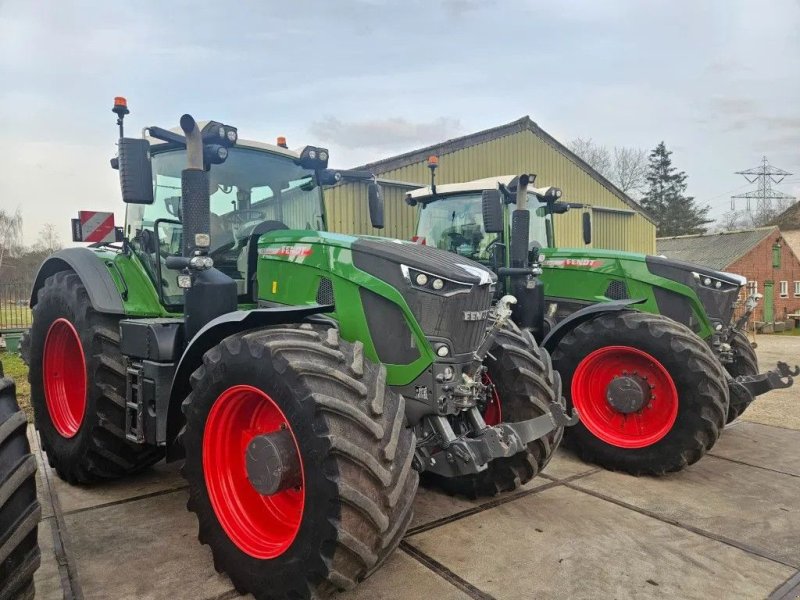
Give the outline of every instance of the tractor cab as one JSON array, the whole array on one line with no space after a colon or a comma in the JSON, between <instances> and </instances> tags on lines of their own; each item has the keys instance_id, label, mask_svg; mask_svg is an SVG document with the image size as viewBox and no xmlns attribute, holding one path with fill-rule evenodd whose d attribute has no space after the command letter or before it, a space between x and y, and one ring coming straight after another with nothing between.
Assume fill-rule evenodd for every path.
<instances>
[{"instance_id":1,"label":"tractor cab","mask_svg":"<svg viewBox=\"0 0 800 600\"><path fill-rule=\"evenodd\" d=\"M253 264L257 256L254 238L261 234L284 229L317 231L326 229L325 207L318 172L303 157L313 153L318 160L325 158L317 166L324 168L327 162L327 149L306 147L301 153L266 143L237 140L236 145L226 149L224 161L210 166L208 173L210 201L208 254L214 262L215 267L235 282L240 303L251 299ZM177 285L179 270L167 268L166 257L180 256L182 251L181 174L187 161L186 150L158 140L151 144L153 188L153 202L149 204L127 204L125 234L158 290L165 306L177 306L183 303L183 290Z\"/></svg>"},{"instance_id":2,"label":"tractor cab","mask_svg":"<svg viewBox=\"0 0 800 600\"><path fill-rule=\"evenodd\" d=\"M487 178L464 183L434 185L414 190L407 194L406 201L410 206L421 206L416 234L413 239L417 243L444 249L486 264L494 264L493 247L504 247L502 231L487 231L482 207L484 191L502 195L503 205L512 208L517 202L518 176L506 175ZM528 229L529 247L551 245L553 236L551 211L540 201L549 188L527 189L528 202L533 207ZM509 220L504 217L504 225L510 225Z\"/></svg>"}]
</instances>

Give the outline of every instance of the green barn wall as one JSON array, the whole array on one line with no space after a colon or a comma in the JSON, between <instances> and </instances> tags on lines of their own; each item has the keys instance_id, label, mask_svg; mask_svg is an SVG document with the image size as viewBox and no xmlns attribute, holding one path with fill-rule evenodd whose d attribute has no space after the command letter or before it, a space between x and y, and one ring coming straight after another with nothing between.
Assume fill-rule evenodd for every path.
<instances>
[{"instance_id":1,"label":"green barn wall","mask_svg":"<svg viewBox=\"0 0 800 600\"><path fill-rule=\"evenodd\" d=\"M536 173L536 187L553 185L562 188L564 200L613 209L621 212L593 211L593 247L655 253L655 226L568 156L529 129L447 153L439 154L439 168L437 172L437 184L454 183L498 175ZM329 227L333 232L383 235L409 240L415 228L418 209L407 206L404 201L408 187L382 183L386 205L385 230L371 229L368 216L366 185L348 183L328 189L325 196ZM558 245L564 247L583 247L580 209L555 217L555 228ZM430 184L430 172L424 159L399 168L376 172L380 179L399 182L417 183L421 186Z\"/></svg>"}]
</instances>

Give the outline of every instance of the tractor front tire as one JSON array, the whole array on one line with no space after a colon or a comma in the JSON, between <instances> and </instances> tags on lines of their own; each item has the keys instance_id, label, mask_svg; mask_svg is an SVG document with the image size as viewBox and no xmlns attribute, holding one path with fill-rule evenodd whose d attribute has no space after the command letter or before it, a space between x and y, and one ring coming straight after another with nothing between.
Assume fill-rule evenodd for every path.
<instances>
[{"instance_id":1,"label":"tractor front tire","mask_svg":"<svg viewBox=\"0 0 800 600\"><path fill-rule=\"evenodd\" d=\"M187 422L182 436L186 457L183 473L189 484L188 509L198 516L200 542L210 546L217 570L228 574L239 593L251 592L258 600L325 597L336 591L351 588L378 568L398 545L410 523L419 474L411 467L416 444L413 431L405 426L404 399L385 385L385 369L363 358L363 345L340 340L337 330L305 325L277 327L232 335L207 352L191 379L192 391L182 406ZM256 436L286 435L289 431L301 477L274 492L262 495L246 475L251 456L244 453Z\"/></svg>"},{"instance_id":2,"label":"tractor front tire","mask_svg":"<svg viewBox=\"0 0 800 600\"><path fill-rule=\"evenodd\" d=\"M36 424L50 465L64 481L75 484L117 478L137 472L157 462L164 454L160 448L137 444L125 438L126 367L120 349L119 317L99 313L93 309L84 285L75 272L61 271L47 278L39 292L33 311L32 327L24 349L29 361L29 379Z\"/></svg>"},{"instance_id":3,"label":"tractor front tire","mask_svg":"<svg viewBox=\"0 0 800 600\"><path fill-rule=\"evenodd\" d=\"M488 425L495 425L501 422L517 422L537 417L548 413L550 403L557 402L564 403L560 376L553 368L550 356L546 350L539 347L529 331L521 331L512 322L499 332L486 360L488 383L493 384L495 392L491 396L489 405L484 408L483 415ZM544 437L529 443L526 450L508 458L501 458L491 461L485 470L476 474L453 477L444 477L433 474L423 474L424 481L450 494L464 496L472 499L494 496L502 492L512 491L534 478L548 463L563 437L564 429L562 425Z\"/></svg>"},{"instance_id":4,"label":"tractor front tire","mask_svg":"<svg viewBox=\"0 0 800 600\"><path fill-rule=\"evenodd\" d=\"M34 596L33 576L41 561L37 537L41 511L36 495L36 459L31 453L26 433L27 419L16 403L14 383L9 379L0 377L0 600L32 600Z\"/></svg>"},{"instance_id":5,"label":"tractor front tire","mask_svg":"<svg viewBox=\"0 0 800 600\"><path fill-rule=\"evenodd\" d=\"M753 347L744 331L737 329L734 332L730 340L731 349L734 356L734 361L725 365L726 370L733 377L758 375L759 371L757 356ZM727 417L726 424L730 423L739 417L751 403L752 399L747 400L737 395L732 395Z\"/></svg>"},{"instance_id":6,"label":"tractor front tire","mask_svg":"<svg viewBox=\"0 0 800 600\"><path fill-rule=\"evenodd\" d=\"M581 422L565 433L565 443L575 449L581 458L609 469L623 471L636 475L657 475L680 470L700 459L716 442L725 423L729 401L726 377L721 365L706 344L688 328L663 316L633 311L624 311L601 315L579 325L562 339L553 353L554 366L562 374L569 405L578 409Z\"/></svg>"}]
</instances>

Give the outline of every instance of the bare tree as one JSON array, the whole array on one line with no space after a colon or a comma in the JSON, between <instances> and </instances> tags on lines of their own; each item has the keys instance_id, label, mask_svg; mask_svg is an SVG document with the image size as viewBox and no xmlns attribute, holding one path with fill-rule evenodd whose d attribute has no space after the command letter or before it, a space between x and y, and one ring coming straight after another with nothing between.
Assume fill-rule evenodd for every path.
<instances>
[{"instance_id":1,"label":"bare tree","mask_svg":"<svg viewBox=\"0 0 800 600\"><path fill-rule=\"evenodd\" d=\"M763 207L760 211L753 202L752 208L743 211L746 215L749 227L760 227L769 225L781 214L793 204L795 200L791 198L781 198L772 200L770 205Z\"/></svg>"},{"instance_id":2,"label":"bare tree","mask_svg":"<svg viewBox=\"0 0 800 600\"><path fill-rule=\"evenodd\" d=\"M745 226L745 215L743 211L738 211L732 210L725 213L717 219L716 225L716 229L723 232L736 230Z\"/></svg>"},{"instance_id":3,"label":"bare tree","mask_svg":"<svg viewBox=\"0 0 800 600\"><path fill-rule=\"evenodd\" d=\"M2 269L3 259L19 245L21 239L22 227L22 217L19 208L13 213L0 208L0 269Z\"/></svg>"},{"instance_id":4,"label":"bare tree","mask_svg":"<svg viewBox=\"0 0 800 600\"><path fill-rule=\"evenodd\" d=\"M629 147L615 147L610 151L604 146L598 145L590 138L576 138L567 144L571 150L623 192L632 196L639 197L646 185L646 179L648 163L647 152L641 149Z\"/></svg>"},{"instance_id":5,"label":"bare tree","mask_svg":"<svg viewBox=\"0 0 800 600\"><path fill-rule=\"evenodd\" d=\"M608 178L611 173L612 162L610 153L606 147L598 145L590 138L575 138L567 144L568 148L602 175Z\"/></svg>"},{"instance_id":6,"label":"bare tree","mask_svg":"<svg viewBox=\"0 0 800 600\"><path fill-rule=\"evenodd\" d=\"M55 227L52 223L45 223L39 233L39 238L35 246L35 250L40 250L49 254L61 249L63 245Z\"/></svg>"},{"instance_id":7,"label":"bare tree","mask_svg":"<svg viewBox=\"0 0 800 600\"><path fill-rule=\"evenodd\" d=\"M648 164L647 154L644 150L630 147L614 147L613 152L613 160L610 180L623 192L629 195L640 195L646 184L646 180Z\"/></svg>"}]
</instances>

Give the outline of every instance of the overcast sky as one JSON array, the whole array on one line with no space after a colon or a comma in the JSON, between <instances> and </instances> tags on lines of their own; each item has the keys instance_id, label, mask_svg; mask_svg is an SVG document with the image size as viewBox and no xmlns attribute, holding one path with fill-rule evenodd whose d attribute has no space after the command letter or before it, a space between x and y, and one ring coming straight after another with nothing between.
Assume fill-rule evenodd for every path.
<instances>
[{"instance_id":1,"label":"overcast sky","mask_svg":"<svg viewBox=\"0 0 800 600\"><path fill-rule=\"evenodd\" d=\"M718 215L730 207L729 195L750 189L735 171L757 166L765 153L772 164L795 173L780 190L800 195L800 3L796 0L641 1L385 0L190 2L144 2L0 0L0 149L0 207L23 210L25 243L34 243L43 223L55 224L64 242L69 239L69 220L81 209L121 211L117 175L107 164L115 149L116 130L110 109L114 95L127 96L132 113L127 119L130 133L146 125L175 126L182 112L237 125L243 138L269 140L285 134L291 147L312 143L330 147L332 166L347 167L507 122L527 115L561 141L588 136L600 144L651 148L663 139L672 151L675 165L689 174L689 191Z\"/></svg>"}]
</instances>

